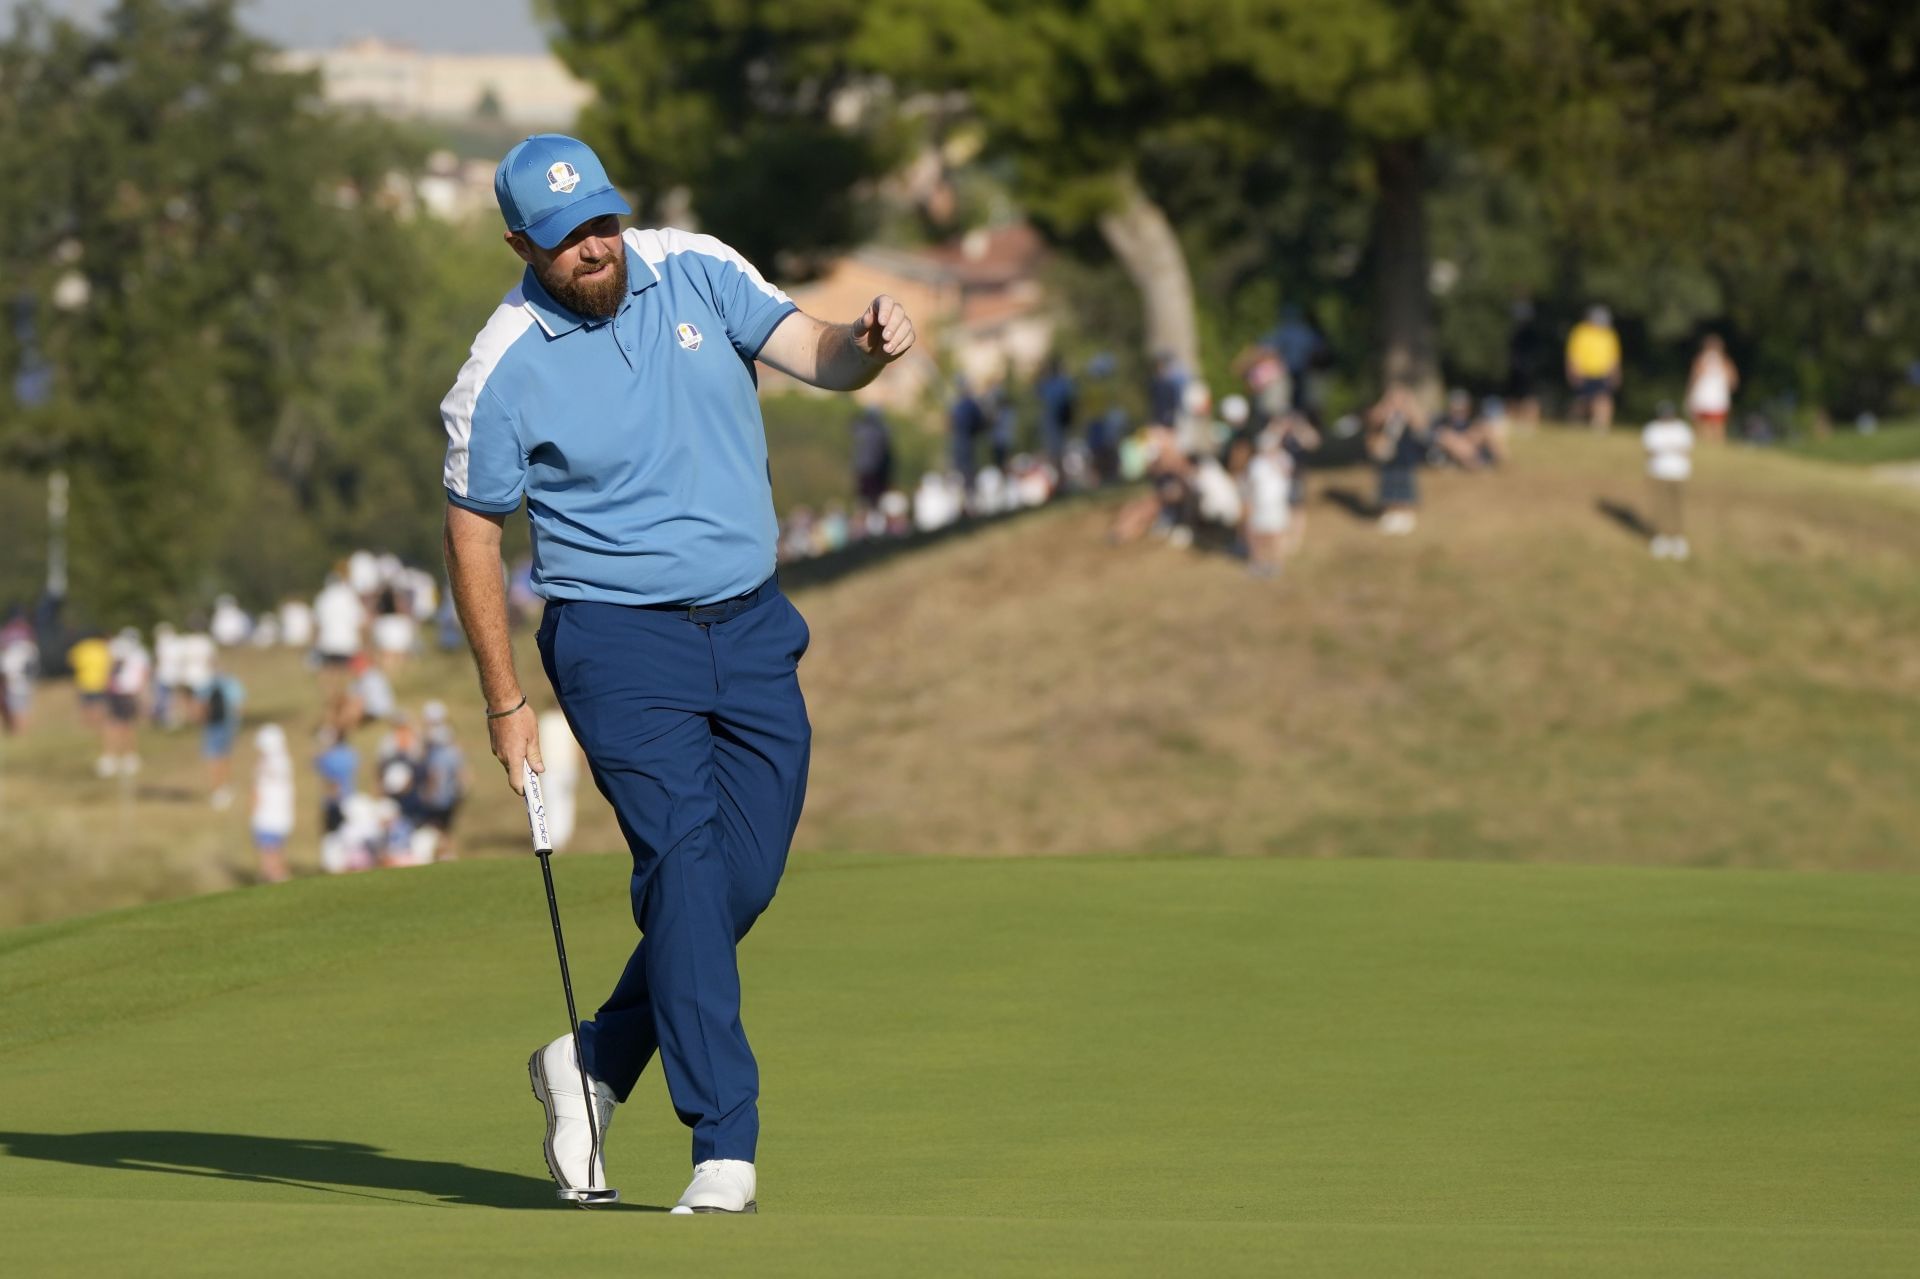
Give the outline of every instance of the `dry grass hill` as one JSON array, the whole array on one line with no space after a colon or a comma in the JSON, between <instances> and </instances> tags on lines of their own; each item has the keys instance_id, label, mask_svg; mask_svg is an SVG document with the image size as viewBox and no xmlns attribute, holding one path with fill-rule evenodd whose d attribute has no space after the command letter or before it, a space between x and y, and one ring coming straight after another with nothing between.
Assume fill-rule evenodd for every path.
<instances>
[{"instance_id":1,"label":"dry grass hill","mask_svg":"<svg viewBox=\"0 0 1920 1279\"><path fill-rule=\"evenodd\" d=\"M1430 475L1419 533L1386 539L1336 499L1371 492L1369 475L1318 475L1306 550L1278 582L1256 582L1224 555L1103 542L1114 498L1078 501L903 551L844 575L812 564L790 574L815 638L803 671L817 729L814 781L798 851L1005 856L1085 853L1437 858L1793 868L1916 869L1920 794L1920 494L1843 466L1735 449L1704 458L1692 500L1693 563L1654 563L1626 524L1644 500L1636 442L1553 433L1526 440L1500 476ZM192 733L147 743L148 767L136 783L96 782L67 688L48 687L34 734L0 745L0 803L7 813L0 859L0 924L245 883L251 872L243 812L208 811ZM299 736L315 719L311 679L292 654L238 654L252 719L275 718ZM466 725L480 788L467 813L467 855L518 852L523 820L486 756L477 714ZM399 683L403 701L475 702L463 655L423 658ZM612 821L588 795L578 848L617 847ZM310 826L293 850L296 866L314 861ZM529 644L522 670L539 686Z\"/></svg>"}]
</instances>

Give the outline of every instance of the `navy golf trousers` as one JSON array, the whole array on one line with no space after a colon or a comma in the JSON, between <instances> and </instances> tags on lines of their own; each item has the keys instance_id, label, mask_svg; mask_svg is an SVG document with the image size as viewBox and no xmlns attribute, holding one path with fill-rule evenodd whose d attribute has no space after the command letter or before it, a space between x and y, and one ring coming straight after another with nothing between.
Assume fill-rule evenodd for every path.
<instances>
[{"instance_id":1,"label":"navy golf trousers","mask_svg":"<svg viewBox=\"0 0 1920 1279\"><path fill-rule=\"evenodd\" d=\"M759 1125L757 1067L742 1026L736 946L773 898L802 809L812 736L796 671L810 638L802 616L771 581L748 598L690 613L577 601L548 603L538 635L543 665L600 789L613 806L633 857L632 903L642 937L613 992L579 1034L589 1072L625 1100L657 1049L675 1111L693 1131L693 1159L754 1159Z\"/></svg>"}]
</instances>

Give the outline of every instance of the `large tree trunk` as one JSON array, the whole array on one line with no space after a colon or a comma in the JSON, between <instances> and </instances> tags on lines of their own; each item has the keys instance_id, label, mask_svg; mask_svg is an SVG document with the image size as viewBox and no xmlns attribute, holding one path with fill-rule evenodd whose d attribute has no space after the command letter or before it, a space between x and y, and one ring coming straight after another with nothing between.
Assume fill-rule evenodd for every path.
<instances>
[{"instance_id":1,"label":"large tree trunk","mask_svg":"<svg viewBox=\"0 0 1920 1279\"><path fill-rule=\"evenodd\" d=\"M1383 378L1388 386L1398 383L1409 385L1424 402L1436 409L1443 395L1429 282L1430 268L1425 209L1424 144L1419 138L1376 143L1373 154L1379 189L1372 230L1372 262Z\"/></svg>"},{"instance_id":2,"label":"large tree trunk","mask_svg":"<svg viewBox=\"0 0 1920 1279\"><path fill-rule=\"evenodd\" d=\"M1166 214L1129 179L1123 202L1099 218L1099 230L1141 295L1145 322L1145 343L1149 357L1165 351L1173 355L1189 373L1198 373L1199 343L1192 282L1182 248Z\"/></svg>"}]
</instances>

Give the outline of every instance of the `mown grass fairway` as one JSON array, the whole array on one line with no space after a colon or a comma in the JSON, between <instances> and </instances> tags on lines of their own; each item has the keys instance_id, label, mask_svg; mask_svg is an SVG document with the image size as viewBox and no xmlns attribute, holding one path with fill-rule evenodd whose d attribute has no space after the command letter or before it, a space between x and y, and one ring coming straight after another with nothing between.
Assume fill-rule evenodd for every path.
<instances>
[{"instance_id":1,"label":"mown grass fairway","mask_svg":"<svg viewBox=\"0 0 1920 1279\"><path fill-rule=\"evenodd\" d=\"M745 948L749 1026L766 1074L760 1218L680 1220L630 1208L590 1214L556 1204L544 1175L523 1059L557 1024L560 1002L536 865L522 858L293 884L0 933L0 1205L9 1274L713 1274L1900 1275L1920 1269L1920 1169L1912 1068L1920 1047L1920 880L1884 876L1244 859L806 860ZM630 940L622 859L578 856L556 864L576 974L590 993L608 983ZM687 1142L652 1073L614 1125L610 1175L632 1205L670 1204L686 1176Z\"/></svg>"}]
</instances>

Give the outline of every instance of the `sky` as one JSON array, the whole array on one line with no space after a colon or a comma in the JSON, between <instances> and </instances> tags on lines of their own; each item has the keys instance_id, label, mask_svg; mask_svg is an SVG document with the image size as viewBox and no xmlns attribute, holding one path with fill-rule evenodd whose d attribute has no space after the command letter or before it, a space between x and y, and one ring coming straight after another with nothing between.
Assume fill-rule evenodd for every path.
<instances>
[{"instance_id":1,"label":"sky","mask_svg":"<svg viewBox=\"0 0 1920 1279\"><path fill-rule=\"evenodd\" d=\"M361 36L375 36L430 52L484 53L539 53L547 49L532 15L532 0L240 0L241 23L274 43L293 48L328 48ZM89 20L111 8L111 0L53 0L46 6L58 14ZM0 0L0 7L10 16L23 0Z\"/></svg>"}]
</instances>

